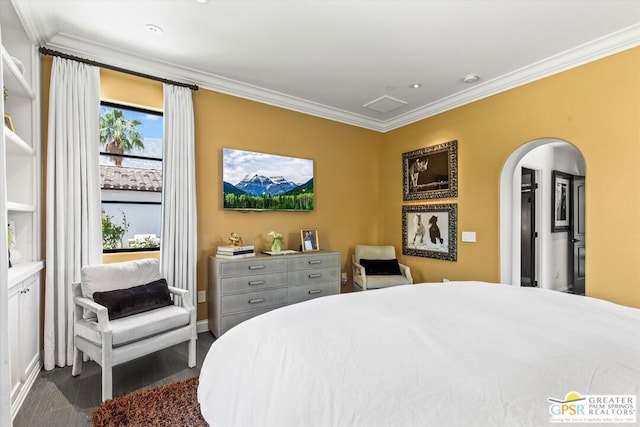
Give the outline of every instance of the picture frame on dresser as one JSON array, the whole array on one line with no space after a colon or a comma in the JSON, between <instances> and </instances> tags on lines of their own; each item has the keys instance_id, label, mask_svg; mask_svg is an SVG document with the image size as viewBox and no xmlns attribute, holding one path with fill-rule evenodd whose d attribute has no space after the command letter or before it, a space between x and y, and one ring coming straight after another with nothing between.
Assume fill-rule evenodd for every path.
<instances>
[{"instance_id":1,"label":"picture frame on dresser","mask_svg":"<svg viewBox=\"0 0 640 427\"><path fill-rule=\"evenodd\" d=\"M304 228L301 232L302 252L308 252L319 251L319 246L318 239L317 230L313 229L304 230Z\"/></svg>"}]
</instances>

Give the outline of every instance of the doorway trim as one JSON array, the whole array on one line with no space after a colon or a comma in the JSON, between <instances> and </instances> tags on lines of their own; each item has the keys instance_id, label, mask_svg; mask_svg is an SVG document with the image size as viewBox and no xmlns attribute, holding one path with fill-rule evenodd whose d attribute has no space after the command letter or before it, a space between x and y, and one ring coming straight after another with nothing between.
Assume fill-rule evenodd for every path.
<instances>
[{"instance_id":1,"label":"doorway trim","mask_svg":"<svg viewBox=\"0 0 640 427\"><path fill-rule=\"evenodd\" d=\"M520 287L520 258L521 254L520 245L520 209L519 204L520 188L515 188L515 174L520 172L519 164L526 154L537 148L552 143L570 143L564 140L553 138L542 138L527 142L516 149L507 159L502 169L500 180L500 283Z\"/></svg>"}]
</instances>

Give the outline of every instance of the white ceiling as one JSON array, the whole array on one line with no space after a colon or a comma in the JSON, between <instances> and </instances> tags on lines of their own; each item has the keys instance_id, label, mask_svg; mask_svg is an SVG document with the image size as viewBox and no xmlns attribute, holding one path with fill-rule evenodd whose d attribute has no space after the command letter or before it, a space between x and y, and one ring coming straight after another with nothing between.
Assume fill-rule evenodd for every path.
<instances>
[{"instance_id":1,"label":"white ceiling","mask_svg":"<svg viewBox=\"0 0 640 427\"><path fill-rule=\"evenodd\" d=\"M386 131L572 67L640 44L640 0L492 1L357 1L299 0L277 1L257 0L231 1L213 0L203 3L193 0L11 0L30 37L39 45L98 61L162 77L198 84L202 87L375 130ZM384 95L407 103L385 114L362 107ZM477 73L481 80L471 86L462 82L463 76ZM151 23L164 28L163 34L154 34L144 28ZM419 89L408 88L415 81L423 84Z\"/></svg>"}]
</instances>

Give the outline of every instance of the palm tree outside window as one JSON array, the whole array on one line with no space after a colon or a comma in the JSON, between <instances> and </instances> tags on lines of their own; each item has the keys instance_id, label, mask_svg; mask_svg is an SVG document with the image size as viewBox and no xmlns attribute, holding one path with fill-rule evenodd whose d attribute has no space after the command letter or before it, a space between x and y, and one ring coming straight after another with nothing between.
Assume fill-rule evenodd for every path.
<instances>
[{"instance_id":1,"label":"palm tree outside window","mask_svg":"<svg viewBox=\"0 0 640 427\"><path fill-rule=\"evenodd\" d=\"M102 218L103 252L115 252L149 250L159 250L161 235L161 216L163 116L161 112L103 101L100 110L100 183L102 202Z\"/></svg>"}]
</instances>

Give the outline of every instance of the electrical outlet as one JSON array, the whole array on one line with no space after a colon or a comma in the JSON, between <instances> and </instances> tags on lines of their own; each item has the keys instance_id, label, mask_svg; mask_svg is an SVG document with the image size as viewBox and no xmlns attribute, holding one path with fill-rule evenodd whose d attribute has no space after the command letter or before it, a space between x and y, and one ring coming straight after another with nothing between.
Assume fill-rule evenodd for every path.
<instances>
[{"instance_id":1,"label":"electrical outlet","mask_svg":"<svg viewBox=\"0 0 640 427\"><path fill-rule=\"evenodd\" d=\"M197 301L198 303L202 303L206 302L206 291L198 291L197 297Z\"/></svg>"},{"instance_id":2,"label":"electrical outlet","mask_svg":"<svg viewBox=\"0 0 640 427\"><path fill-rule=\"evenodd\" d=\"M345 286L348 284L348 277L346 272L343 272L341 278L342 285Z\"/></svg>"}]
</instances>

